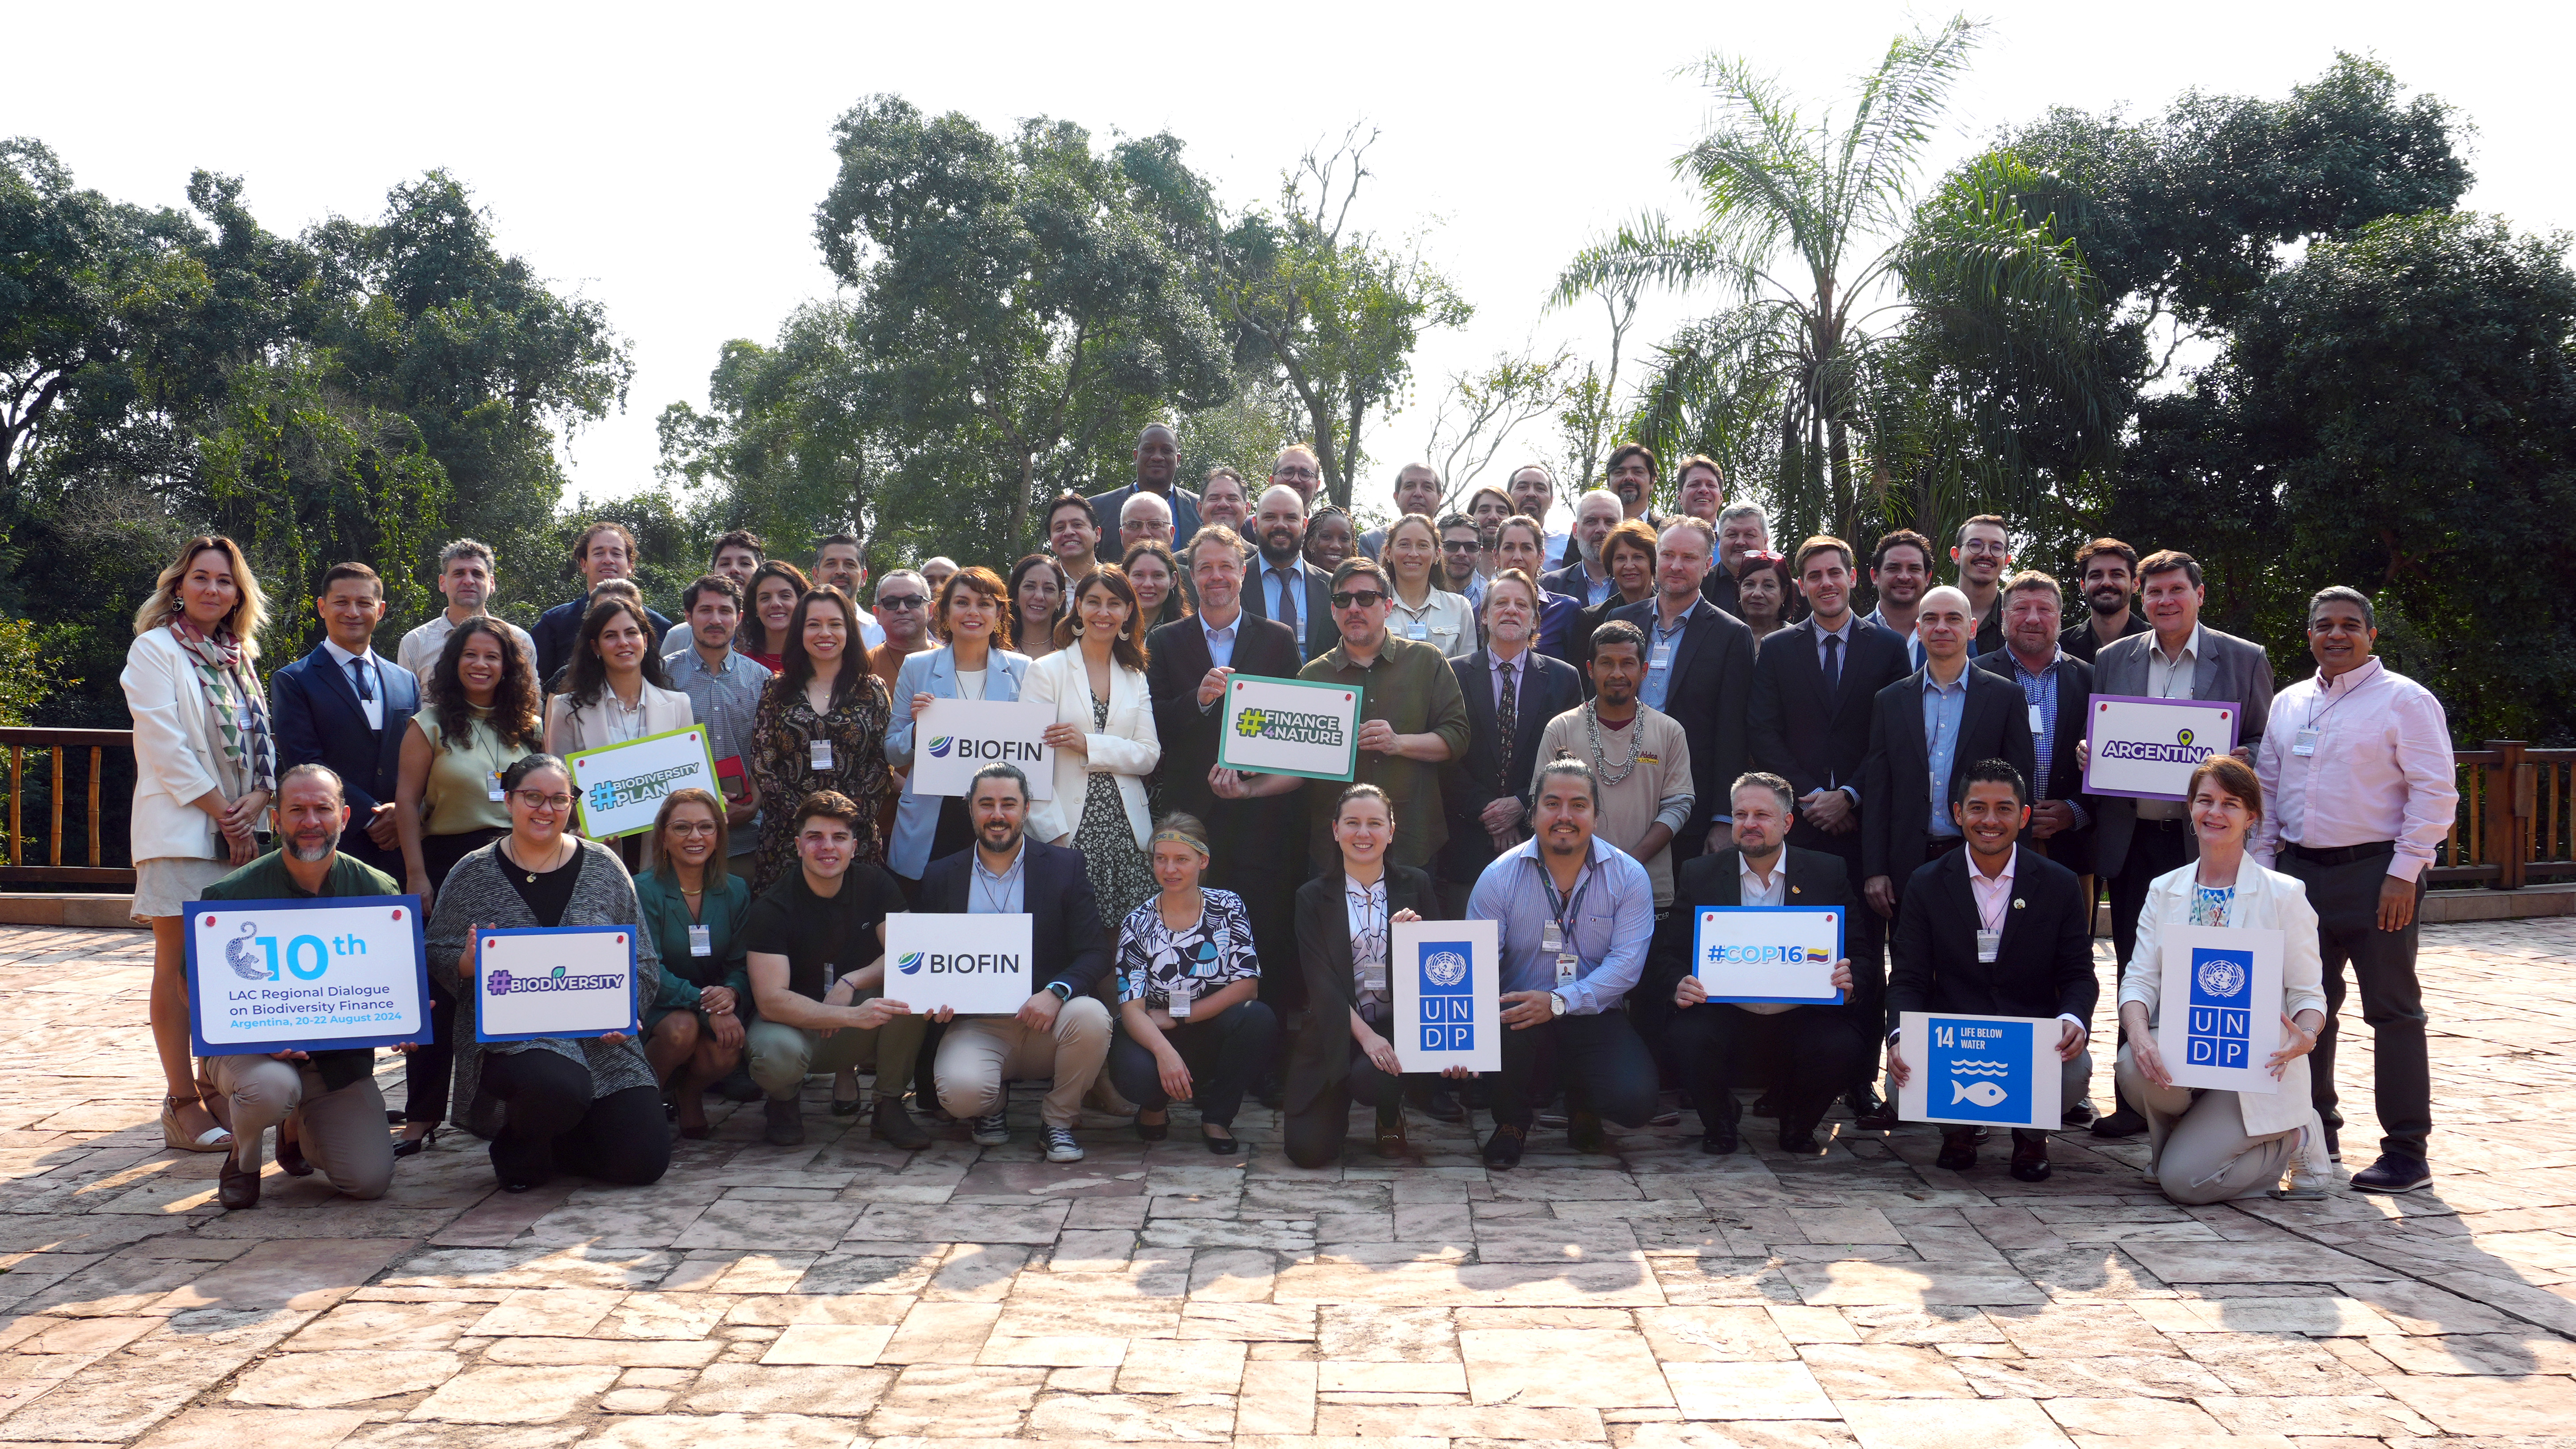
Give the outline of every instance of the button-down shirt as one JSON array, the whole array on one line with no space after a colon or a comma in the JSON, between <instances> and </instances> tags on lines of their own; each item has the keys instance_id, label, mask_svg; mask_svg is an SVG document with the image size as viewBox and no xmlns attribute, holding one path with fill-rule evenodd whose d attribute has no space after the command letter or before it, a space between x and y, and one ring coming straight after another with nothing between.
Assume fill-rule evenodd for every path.
<instances>
[{"instance_id":1,"label":"button-down shirt","mask_svg":"<svg viewBox=\"0 0 2576 1449\"><path fill-rule=\"evenodd\" d=\"M411 671L424 685L428 683L447 641L459 624L448 619L442 610L404 635L398 645L394 662ZM509 633L517 643L533 670L535 663L535 646L528 632L495 616L490 621Z\"/></svg>"},{"instance_id":2,"label":"button-down shirt","mask_svg":"<svg viewBox=\"0 0 2576 1449\"><path fill-rule=\"evenodd\" d=\"M1305 616L1309 602L1305 578L1300 568L1301 560L1293 560L1286 564L1274 564L1265 555L1250 583L1261 591L1260 597L1269 618L1288 627L1295 636L1299 659L1305 659L1308 622Z\"/></svg>"},{"instance_id":3,"label":"button-down shirt","mask_svg":"<svg viewBox=\"0 0 2576 1449\"><path fill-rule=\"evenodd\" d=\"M1582 571L1586 584L1585 603L1587 607L1597 607L1613 592L1615 581L1607 577L1595 577L1587 565Z\"/></svg>"},{"instance_id":4,"label":"button-down shirt","mask_svg":"<svg viewBox=\"0 0 2576 1449\"><path fill-rule=\"evenodd\" d=\"M2206 648L2203 627L2196 624L2177 660L2168 660L2158 640L2151 637L2148 646L2148 696L2161 699L2188 699L2193 697L2197 663ZM2188 812L2185 802L2141 799L2133 804L2137 818L2164 821L2186 819Z\"/></svg>"},{"instance_id":5,"label":"button-down shirt","mask_svg":"<svg viewBox=\"0 0 2576 1449\"><path fill-rule=\"evenodd\" d=\"M970 864L968 914L1024 914L1024 887L1027 854L1024 841L1015 852L1011 866L998 876L987 868L980 848L975 848Z\"/></svg>"},{"instance_id":6,"label":"button-down shirt","mask_svg":"<svg viewBox=\"0 0 2576 1449\"><path fill-rule=\"evenodd\" d=\"M2452 743L2442 705L2427 689L2372 659L2330 682L2312 678L2286 687L2275 698L2272 717L2283 727L2267 730L2256 754L2265 811L2250 846L2258 860L2271 865L2284 841L2320 850L2394 840L2397 848L2386 870L2391 877L2412 882L2431 861L2455 818L2458 801ZM2312 756L2296 754L2297 740L2310 730L2317 732Z\"/></svg>"},{"instance_id":7,"label":"button-down shirt","mask_svg":"<svg viewBox=\"0 0 2576 1449\"><path fill-rule=\"evenodd\" d=\"M1980 870L1972 853L1967 858L1967 873L1983 929L2000 933L2008 919L2019 858L2019 847L2017 843L2012 849L2003 868L1991 879ZM2089 1031L2089 1025L2071 1014L2061 1013L2056 1019L2072 1023Z\"/></svg>"},{"instance_id":8,"label":"button-down shirt","mask_svg":"<svg viewBox=\"0 0 2576 1449\"><path fill-rule=\"evenodd\" d=\"M1757 872L1748 853L1739 852L1739 885L1740 905L1747 907L1780 907L1786 904L1785 850L1773 856L1771 873L1766 882Z\"/></svg>"},{"instance_id":9,"label":"button-down shirt","mask_svg":"<svg viewBox=\"0 0 2576 1449\"><path fill-rule=\"evenodd\" d=\"M1649 707L1663 711L1672 675L1672 663L1682 635L1700 608L1712 607L1694 594L1691 605L1668 625L1664 621L1661 599L1657 596L1656 609L1649 616L1647 660L1648 670L1640 691L1640 700Z\"/></svg>"},{"instance_id":10,"label":"button-down shirt","mask_svg":"<svg viewBox=\"0 0 2576 1449\"><path fill-rule=\"evenodd\" d=\"M1962 833L1950 815L1948 795L1958 741L1961 732L1968 681L1965 669L1970 667L1963 659L1960 674L1946 686L1938 682L1927 667L1923 673L1922 710L1929 771L1929 827L1931 835L1954 838Z\"/></svg>"},{"instance_id":11,"label":"button-down shirt","mask_svg":"<svg viewBox=\"0 0 2576 1449\"><path fill-rule=\"evenodd\" d=\"M1506 657L1498 653L1489 653L1491 682L1494 702L1498 715L1507 691L1516 691L1525 686L1527 673L1532 663L1532 651L1525 646L1519 653ZM1509 742L1505 742L1503 748L1507 754L1511 747Z\"/></svg>"},{"instance_id":12,"label":"button-down shirt","mask_svg":"<svg viewBox=\"0 0 2576 1449\"><path fill-rule=\"evenodd\" d=\"M1654 927L1653 887L1643 865L1597 837L1591 841L1591 857L1574 890L1582 892L1566 946L1578 957L1577 980L1558 987L1554 957L1543 949L1544 928L1553 915L1549 899L1551 887L1536 838L1498 857L1481 875L1469 898L1468 919L1498 921L1502 959L1501 976L1505 992L1553 991L1565 998L1568 1014L1590 1014L1618 1007L1639 979Z\"/></svg>"},{"instance_id":13,"label":"button-down shirt","mask_svg":"<svg viewBox=\"0 0 2576 1449\"><path fill-rule=\"evenodd\" d=\"M1391 593L1388 627L1393 635L1439 649L1445 657L1456 658L1473 652L1477 643L1474 613L1464 596L1435 586L1427 588L1420 607L1407 605L1399 593Z\"/></svg>"},{"instance_id":14,"label":"button-down shirt","mask_svg":"<svg viewBox=\"0 0 2576 1449\"><path fill-rule=\"evenodd\" d=\"M1211 627L1205 613L1198 615L1212 667L1230 667L1239 626L1244 616L1239 606L1232 619L1222 627Z\"/></svg>"},{"instance_id":15,"label":"button-down shirt","mask_svg":"<svg viewBox=\"0 0 2576 1449\"><path fill-rule=\"evenodd\" d=\"M772 676L770 670L736 651L728 649L721 667L710 669L694 646L666 658L664 662L673 687L690 698L694 721L708 728L711 757L720 762L732 757L744 766L743 782L749 787L747 754L761 696ZM760 834L755 822L732 831L729 856L743 856L758 849Z\"/></svg>"},{"instance_id":16,"label":"button-down shirt","mask_svg":"<svg viewBox=\"0 0 2576 1449\"><path fill-rule=\"evenodd\" d=\"M351 680L353 691L358 693L370 730L381 731L384 727L382 661L372 654L372 649L354 653L325 638L324 645L346 679ZM364 687L360 688L352 673L365 675Z\"/></svg>"},{"instance_id":17,"label":"button-down shirt","mask_svg":"<svg viewBox=\"0 0 2576 1449\"><path fill-rule=\"evenodd\" d=\"M2030 670L2017 652L2005 650L2012 662L2015 678L2030 709L2035 753L2035 769L2031 792L2034 799L2047 799L2053 756L2053 740L2058 718L2058 674L2055 665L2065 657L2062 649L2054 651L2050 660L2035 672ZM2078 797L2066 798L2078 830L2089 824L2089 815Z\"/></svg>"},{"instance_id":18,"label":"button-down shirt","mask_svg":"<svg viewBox=\"0 0 2576 1449\"><path fill-rule=\"evenodd\" d=\"M1897 635L1905 644L1910 669L1921 669L1926 659L1919 639L1914 628L1899 630L1877 609L1866 620ZM1848 664L1848 651L1844 657Z\"/></svg>"}]
</instances>

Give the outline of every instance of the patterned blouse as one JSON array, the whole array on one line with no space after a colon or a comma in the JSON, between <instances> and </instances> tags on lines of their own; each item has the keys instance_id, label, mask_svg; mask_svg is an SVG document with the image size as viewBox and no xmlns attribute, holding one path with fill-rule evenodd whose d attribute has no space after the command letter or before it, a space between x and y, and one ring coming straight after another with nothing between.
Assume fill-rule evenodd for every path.
<instances>
[{"instance_id":1,"label":"patterned blouse","mask_svg":"<svg viewBox=\"0 0 2576 1449\"><path fill-rule=\"evenodd\" d=\"M1244 903L1236 893L1217 889L1202 889L1202 910L1197 920L1176 932L1165 924L1159 908L1159 892L1128 913L1120 929L1118 962L1122 1002L1141 1002L1152 1008L1168 1007L1170 985L1186 975L1193 980L1191 995L1196 1000L1234 981L1259 978L1260 968Z\"/></svg>"},{"instance_id":2,"label":"patterned blouse","mask_svg":"<svg viewBox=\"0 0 2576 1449\"><path fill-rule=\"evenodd\" d=\"M2224 927L2228 925L2234 890L2233 886L2214 888L2195 884L2189 924L2196 926Z\"/></svg>"},{"instance_id":3,"label":"patterned blouse","mask_svg":"<svg viewBox=\"0 0 2576 1449\"><path fill-rule=\"evenodd\" d=\"M789 874L796 866L792 816L795 806L811 793L832 789L850 797L860 807L858 858L882 866L887 846L878 824L882 810L897 791L884 752L892 711L887 687L872 673L862 673L844 700L828 717L818 714L801 686L786 694L775 684L766 692L752 728L749 766L761 803L760 844L751 885L756 896ZM830 740L830 767L814 768L814 741Z\"/></svg>"}]
</instances>

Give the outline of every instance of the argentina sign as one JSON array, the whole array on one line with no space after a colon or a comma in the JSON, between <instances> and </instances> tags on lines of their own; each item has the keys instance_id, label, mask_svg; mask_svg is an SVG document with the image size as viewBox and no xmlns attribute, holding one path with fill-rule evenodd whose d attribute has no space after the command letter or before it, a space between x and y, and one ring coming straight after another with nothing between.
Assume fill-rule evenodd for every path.
<instances>
[{"instance_id":1,"label":"argentina sign","mask_svg":"<svg viewBox=\"0 0 2576 1449\"><path fill-rule=\"evenodd\" d=\"M946 1007L967 1015L1005 1015L1015 1012L1041 987L1033 972L1033 918L1029 914L899 913L886 917L884 996L919 1014Z\"/></svg>"},{"instance_id":2,"label":"argentina sign","mask_svg":"<svg viewBox=\"0 0 2576 1449\"><path fill-rule=\"evenodd\" d=\"M699 788L722 796L704 728L692 726L567 756L573 772L582 833L594 839L606 839L648 831L666 795L683 788Z\"/></svg>"},{"instance_id":3,"label":"argentina sign","mask_svg":"<svg viewBox=\"0 0 2576 1449\"><path fill-rule=\"evenodd\" d=\"M1031 800L1052 799L1053 751L1042 743L1045 730L1055 722L1055 706L1045 702L977 700L937 698L915 715L913 758L909 783L914 794L928 796L964 796L975 771L995 762L1015 765L1027 778Z\"/></svg>"},{"instance_id":4,"label":"argentina sign","mask_svg":"<svg viewBox=\"0 0 2576 1449\"><path fill-rule=\"evenodd\" d=\"M2235 702L2096 695L2092 696L2086 736L2089 751L2083 786L2087 793L2145 799L2182 801L2192 770L2213 753L2226 753L2236 747L2241 710Z\"/></svg>"},{"instance_id":5,"label":"argentina sign","mask_svg":"<svg viewBox=\"0 0 2576 1449\"><path fill-rule=\"evenodd\" d=\"M1359 688L1274 677L1230 675L1220 723L1218 761L1222 766L1247 772L1289 775L1328 780L1350 780L1355 775L1358 731L1364 694Z\"/></svg>"}]
</instances>

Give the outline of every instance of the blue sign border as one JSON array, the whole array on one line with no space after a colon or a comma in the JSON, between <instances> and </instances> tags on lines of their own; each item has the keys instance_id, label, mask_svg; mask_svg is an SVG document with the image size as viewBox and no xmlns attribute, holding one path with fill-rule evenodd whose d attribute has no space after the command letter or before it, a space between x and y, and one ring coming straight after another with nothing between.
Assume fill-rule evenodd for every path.
<instances>
[{"instance_id":1,"label":"blue sign border","mask_svg":"<svg viewBox=\"0 0 2576 1449\"><path fill-rule=\"evenodd\" d=\"M196 900L185 903L182 911L185 985L188 993L188 1018L192 1051L199 1057L302 1051L306 1052L378 1048L409 1042L428 1044L432 1038L423 913L415 895L252 900ZM410 918L414 983L422 1026L418 1034L376 1034L331 1038L306 1038L254 1043L233 1042L211 1043L202 1037L197 1009L201 965L193 916L203 911L226 912L299 913L369 907L407 907Z\"/></svg>"},{"instance_id":2,"label":"blue sign border","mask_svg":"<svg viewBox=\"0 0 2576 1449\"><path fill-rule=\"evenodd\" d=\"M1691 959L1691 974L1696 975L1704 953L1703 932L1710 916L1720 914L1814 914L1835 913L1835 960L1848 959L1847 932L1849 916L1854 906L1784 906L1780 907L1716 906L1697 906L1694 910ZM1810 997L1708 995L1708 1001L1734 1003L1778 1003L1800 1005L1843 1005L1847 999L1847 992L1835 988L1829 995Z\"/></svg>"},{"instance_id":3,"label":"blue sign border","mask_svg":"<svg viewBox=\"0 0 2576 1449\"><path fill-rule=\"evenodd\" d=\"M636 941L642 929L631 925L602 925L519 928L485 928L479 932L482 939L600 934L618 932L627 934L627 968L630 984L627 994L629 1017L627 1024L571 1037L561 1032L495 1034L485 1031L481 1014L481 969L478 959L467 984L474 1003L474 1040L482 1043L549 1039L570 1040L589 1040L618 1031L630 1036L640 1035L640 1016L635 1005Z\"/></svg>"}]
</instances>

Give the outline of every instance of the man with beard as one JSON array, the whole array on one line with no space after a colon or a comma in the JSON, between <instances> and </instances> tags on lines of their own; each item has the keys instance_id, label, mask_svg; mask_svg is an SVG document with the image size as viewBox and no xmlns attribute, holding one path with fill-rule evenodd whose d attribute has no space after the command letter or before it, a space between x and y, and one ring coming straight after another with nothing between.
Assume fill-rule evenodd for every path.
<instances>
[{"instance_id":1,"label":"man with beard","mask_svg":"<svg viewBox=\"0 0 2576 1449\"><path fill-rule=\"evenodd\" d=\"M1252 574L1244 581L1240 605L1252 618L1273 620L1286 625L1296 643L1300 662L1329 650L1337 640L1327 602L1330 582L1324 572L1306 561L1303 554L1306 508L1302 494L1284 483L1266 490L1259 501L1255 525L1259 532L1259 555Z\"/></svg>"},{"instance_id":2,"label":"man with beard","mask_svg":"<svg viewBox=\"0 0 2576 1449\"><path fill-rule=\"evenodd\" d=\"M1707 603L1699 591L1713 549L1705 523L1687 516L1667 521L1658 541L1655 597L1614 611L1613 618L1628 621L1644 633L1646 674L1638 695L1645 703L1680 722L1687 737L1695 787L1695 806L1673 840L1673 860L1678 863L1731 845L1730 783L1747 769L1747 721L1755 664L1755 642L1748 625Z\"/></svg>"},{"instance_id":3,"label":"man with beard","mask_svg":"<svg viewBox=\"0 0 2576 1449\"><path fill-rule=\"evenodd\" d=\"M2001 582L2012 559L2011 547L2004 520L1999 515L1974 516L1961 525L1950 556L1958 571L1958 586L1971 602L1973 634L1969 657L1974 658L2005 648Z\"/></svg>"},{"instance_id":4,"label":"man with beard","mask_svg":"<svg viewBox=\"0 0 2576 1449\"><path fill-rule=\"evenodd\" d=\"M1473 521L1478 533L1480 552L1475 565L1479 577L1490 578L1497 568L1493 552L1500 523L1516 511L1513 501L1505 491L1488 486L1478 489L1470 495L1465 510L1466 516Z\"/></svg>"},{"instance_id":5,"label":"man with beard","mask_svg":"<svg viewBox=\"0 0 2576 1449\"><path fill-rule=\"evenodd\" d=\"M1428 518L1436 517L1443 490L1442 481L1437 471L1424 462L1409 463L1399 470L1392 490L1397 518L1417 514ZM1387 531L1384 526L1363 532L1357 543L1359 553L1373 559L1379 559Z\"/></svg>"},{"instance_id":6,"label":"man with beard","mask_svg":"<svg viewBox=\"0 0 2576 1449\"><path fill-rule=\"evenodd\" d=\"M2151 629L2141 612L2134 608L2138 554L2132 546L2114 538L2099 538L2087 544L2075 556L2080 588L2090 614L2064 630L2058 642L2068 655L2088 665L2094 663L2100 649L2113 641Z\"/></svg>"},{"instance_id":7,"label":"man with beard","mask_svg":"<svg viewBox=\"0 0 2576 1449\"><path fill-rule=\"evenodd\" d=\"M1124 554L1119 528L1128 499L1142 492L1158 496L1169 507L1171 531L1165 539L1193 537L1202 523L1198 496L1175 486L1179 452L1176 434L1168 423L1155 422L1142 429L1134 452L1135 482L1087 499L1093 515L1093 548L1098 562L1117 562ZM1077 579L1089 572L1086 568L1072 575Z\"/></svg>"},{"instance_id":8,"label":"man with beard","mask_svg":"<svg viewBox=\"0 0 2576 1449\"><path fill-rule=\"evenodd\" d=\"M1573 599L1586 608L1600 605L1615 587L1600 554L1604 539L1624 519L1619 498L1607 490L1592 490L1577 500L1572 549L1578 556L1563 567L1542 576L1540 582L1548 590Z\"/></svg>"},{"instance_id":9,"label":"man with beard","mask_svg":"<svg viewBox=\"0 0 2576 1449\"><path fill-rule=\"evenodd\" d=\"M1907 650L1909 670L1923 667L1924 653L1915 631L1922 598L1930 586L1932 545L1929 539L1913 530L1898 529L1881 536L1871 559L1870 578L1879 603L1865 621L1896 634Z\"/></svg>"},{"instance_id":10,"label":"man with beard","mask_svg":"<svg viewBox=\"0 0 2576 1449\"><path fill-rule=\"evenodd\" d=\"M1450 513L1438 520L1441 549L1441 567L1436 582L1441 589L1466 597L1471 610L1480 611L1486 581L1478 565L1488 550L1476 521L1465 514Z\"/></svg>"},{"instance_id":11,"label":"man with beard","mask_svg":"<svg viewBox=\"0 0 2576 1449\"><path fill-rule=\"evenodd\" d=\"M1506 488L1512 502L1514 515L1529 518L1541 525L1542 549L1539 568L1531 574L1534 579L1563 566L1570 537L1566 532L1546 533L1545 524L1553 506L1554 497L1552 473L1545 465L1531 462L1515 470L1507 481Z\"/></svg>"},{"instance_id":12,"label":"man with beard","mask_svg":"<svg viewBox=\"0 0 2576 1449\"><path fill-rule=\"evenodd\" d=\"M268 1127L279 1126L278 1164L291 1176L306 1176L318 1167L337 1190L355 1199L377 1199L386 1192L394 1165L393 1140L387 1132L384 1101L375 1083L372 1048L314 1052L243 1053L206 1058L203 1065L217 1097L230 1105L225 1117L235 1142L220 1166L218 1199L228 1211L254 1207L260 1196L263 1145ZM276 811L280 846L203 889L203 900L267 901L401 895L393 878L337 849L351 817L338 775L320 764L304 763L285 768L277 782Z\"/></svg>"},{"instance_id":13,"label":"man with beard","mask_svg":"<svg viewBox=\"0 0 2576 1449\"><path fill-rule=\"evenodd\" d=\"M1605 472L1606 487L1619 499L1623 512L1623 520L1642 520L1655 527L1661 522L1653 507L1658 465L1652 449L1642 443L1630 443L1614 449Z\"/></svg>"},{"instance_id":14,"label":"man with beard","mask_svg":"<svg viewBox=\"0 0 2576 1449\"><path fill-rule=\"evenodd\" d=\"M549 680L569 663L582 623L592 601L592 592L609 580L631 580L638 560L633 534L622 524L602 520L586 527L577 539L571 559L584 584L581 594L544 612L531 632L535 647L535 665L538 679ZM669 633L673 622L649 608L645 608L651 638L660 639Z\"/></svg>"},{"instance_id":15,"label":"man with beard","mask_svg":"<svg viewBox=\"0 0 2576 1449\"><path fill-rule=\"evenodd\" d=\"M854 604L860 600L867 573L863 558L863 544L857 534L844 530L824 538L817 546L816 564L812 576L815 587L839 588ZM862 612L857 619L861 642L870 649L883 642L881 628L871 616ZM746 580L745 589L753 587Z\"/></svg>"},{"instance_id":16,"label":"man with beard","mask_svg":"<svg viewBox=\"0 0 2576 1449\"><path fill-rule=\"evenodd\" d=\"M1714 525L1717 542L1717 563L1704 590L1711 603L1741 619L1739 567L1748 555L1770 550L1767 514L1758 504L1744 503L1719 510Z\"/></svg>"}]
</instances>

